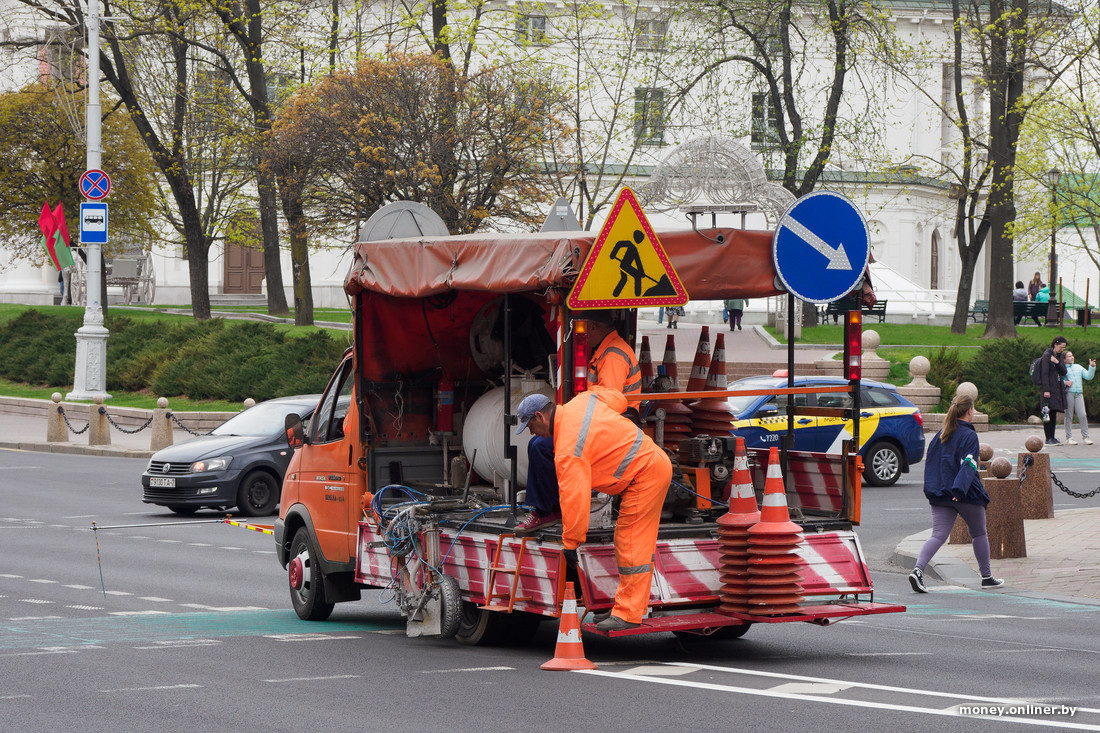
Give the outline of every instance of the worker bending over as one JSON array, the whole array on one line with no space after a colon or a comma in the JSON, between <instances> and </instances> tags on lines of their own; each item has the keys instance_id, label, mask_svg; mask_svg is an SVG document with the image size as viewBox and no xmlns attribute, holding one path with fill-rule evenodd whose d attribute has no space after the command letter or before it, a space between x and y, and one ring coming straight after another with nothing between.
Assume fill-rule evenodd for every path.
<instances>
[{"instance_id":1,"label":"worker bending over","mask_svg":"<svg viewBox=\"0 0 1100 733\"><path fill-rule=\"evenodd\" d=\"M614 328L612 311L595 311L588 315L588 331L589 343L597 344L588 363L588 384L613 389L623 395L641 393L641 372L633 349ZM533 509L516 528L518 534L529 533L540 527L554 524L561 520L558 483L554 471L554 450L552 440L535 437L528 443L528 460L529 464L525 503Z\"/></svg>"},{"instance_id":2,"label":"worker bending over","mask_svg":"<svg viewBox=\"0 0 1100 733\"><path fill-rule=\"evenodd\" d=\"M559 406L542 394L531 395L522 400L517 410L519 421L517 435L528 427L533 435L549 439L553 442L563 527L562 541L567 553L574 550L586 540L593 490L621 497L614 541L619 580L614 606L606 617L597 617L597 628L605 632L637 627L647 611L654 555L663 503L672 478L671 461L664 451L621 413L626 407L626 399L616 390L596 387Z\"/></svg>"}]
</instances>

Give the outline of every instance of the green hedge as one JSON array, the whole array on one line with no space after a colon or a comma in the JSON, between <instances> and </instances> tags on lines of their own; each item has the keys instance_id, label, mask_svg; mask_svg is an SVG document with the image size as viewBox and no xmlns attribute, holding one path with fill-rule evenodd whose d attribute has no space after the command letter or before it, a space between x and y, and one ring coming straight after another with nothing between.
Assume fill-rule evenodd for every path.
<instances>
[{"instance_id":1,"label":"green hedge","mask_svg":"<svg viewBox=\"0 0 1100 733\"><path fill-rule=\"evenodd\" d=\"M931 366L928 381L943 390L942 410L951 401L959 382L971 381L978 388L978 409L998 421L1025 422L1028 416L1040 414L1040 389L1032 384L1028 371L1031 362L1049 346L1049 340L1039 341L1022 337L1011 339L994 339L984 344L973 358L965 362L958 358L958 352L945 347L929 355ZM1085 382L1084 391L1087 413L1091 416L1100 415L1100 376ZM1076 362L1087 368L1089 358L1100 359L1100 347L1088 342L1075 346L1072 337L1067 337Z\"/></svg>"},{"instance_id":2,"label":"green hedge","mask_svg":"<svg viewBox=\"0 0 1100 733\"><path fill-rule=\"evenodd\" d=\"M221 319L170 326L153 322L138 322L125 317L109 316L106 324L110 332L107 347L107 390L138 392L147 390L158 396L240 401L248 397L262 400L280 396L321 392L339 361L346 346L320 331L301 337L289 337L269 324L228 321ZM0 377L37 386L71 387L75 361L75 332L83 322L80 317L28 310L0 329Z\"/></svg>"}]
</instances>

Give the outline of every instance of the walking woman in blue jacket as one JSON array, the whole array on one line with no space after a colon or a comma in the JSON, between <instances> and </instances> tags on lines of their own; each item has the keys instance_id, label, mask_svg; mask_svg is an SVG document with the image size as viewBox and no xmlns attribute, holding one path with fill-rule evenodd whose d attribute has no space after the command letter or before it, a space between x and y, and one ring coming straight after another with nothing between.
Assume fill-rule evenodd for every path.
<instances>
[{"instance_id":1,"label":"walking woman in blue jacket","mask_svg":"<svg viewBox=\"0 0 1100 733\"><path fill-rule=\"evenodd\" d=\"M972 424L975 403L971 397L957 395L948 410L942 429L930 442L925 463L924 492L931 506L932 518L932 535L922 546L909 580L915 592L928 592L924 582L924 569L949 536L957 516L962 516L972 537L974 552L982 578L981 585L984 589L1002 586L1005 581L993 577L990 568L990 551L986 528L986 507L990 501L978 475L979 442Z\"/></svg>"}]
</instances>

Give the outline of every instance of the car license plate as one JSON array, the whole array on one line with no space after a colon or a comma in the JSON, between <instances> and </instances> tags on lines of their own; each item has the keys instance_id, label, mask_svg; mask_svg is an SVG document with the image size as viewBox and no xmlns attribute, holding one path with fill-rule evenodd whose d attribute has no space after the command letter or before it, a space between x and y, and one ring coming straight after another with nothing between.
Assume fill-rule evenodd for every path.
<instances>
[{"instance_id":1,"label":"car license plate","mask_svg":"<svg viewBox=\"0 0 1100 733\"><path fill-rule=\"evenodd\" d=\"M176 486L175 477L150 477L150 487L165 487L172 488Z\"/></svg>"}]
</instances>

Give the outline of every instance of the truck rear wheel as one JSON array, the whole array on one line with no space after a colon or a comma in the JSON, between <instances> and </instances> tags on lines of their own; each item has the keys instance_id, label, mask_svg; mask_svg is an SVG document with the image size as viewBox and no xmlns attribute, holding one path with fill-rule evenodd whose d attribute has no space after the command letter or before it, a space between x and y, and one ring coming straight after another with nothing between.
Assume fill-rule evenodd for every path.
<instances>
[{"instance_id":1,"label":"truck rear wheel","mask_svg":"<svg viewBox=\"0 0 1100 733\"><path fill-rule=\"evenodd\" d=\"M459 628L455 637L461 644L472 645L522 644L529 642L538 630L542 617L536 614L524 612L502 613L479 608L476 604L463 601L462 612L459 621Z\"/></svg>"},{"instance_id":2,"label":"truck rear wheel","mask_svg":"<svg viewBox=\"0 0 1100 733\"><path fill-rule=\"evenodd\" d=\"M307 528L301 526L295 534L291 545L290 558L288 565L288 577L291 600L296 613L300 619L318 621L326 619L332 612L334 604L327 601L324 589L324 580L317 560L318 556L313 547Z\"/></svg>"}]
</instances>

